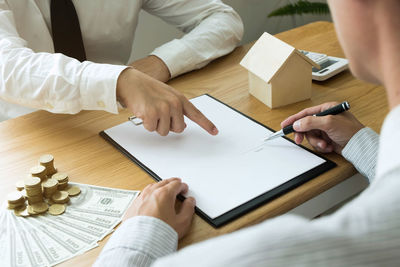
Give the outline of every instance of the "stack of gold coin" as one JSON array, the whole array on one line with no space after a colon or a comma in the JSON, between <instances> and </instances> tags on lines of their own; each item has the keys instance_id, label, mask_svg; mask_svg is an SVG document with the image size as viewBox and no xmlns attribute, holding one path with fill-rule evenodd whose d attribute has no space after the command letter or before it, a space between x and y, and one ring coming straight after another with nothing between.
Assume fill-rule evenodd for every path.
<instances>
[{"instance_id":1,"label":"stack of gold coin","mask_svg":"<svg viewBox=\"0 0 400 267\"><path fill-rule=\"evenodd\" d=\"M24 190L24 185L25 187L24 182L23 180L19 180L18 182L17 180L16 187L18 191L20 191Z\"/></svg>"},{"instance_id":2,"label":"stack of gold coin","mask_svg":"<svg viewBox=\"0 0 400 267\"><path fill-rule=\"evenodd\" d=\"M8 198L8 207L11 209L13 209L21 207L25 205L25 200L23 196L20 191L16 191L9 194L7 200Z\"/></svg>"},{"instance_id":3,"label":"stack of gold coin","mask_svg":"<svg viewBox=\"0 0 400 267\"><path fill-rule=\"evenodd\" d=\"M40 178L41 181L43 181L47 178L46 175L46 168L44 166L38 165L39 166L35 166L30 169L30 172L32 176Z\"/></svg>"},{"instance_id":4,"label":"stack of gold coin","mask_svg":"<svg viewBox=\"0 0 400 267\"><path fill-rule=\"evenodd\" d=\"M58 181L58 188L59 190L63 190L63 189L67 188L69 179L67 174L65 173L57 173L53 175L52 174L52 178Z\"/></svg>"},{"instance_id":5,"label":"stack of gold coin","mask_svg":"<svg viewBox=\"0 0 400 267\"><path fill-rule=\"evenodd\" d=\"M51 198L52 195L57 191L58 187L58 182L56 179L50 178L43 182L42 181L43 192L45 197L47 198Z\"/></svg>"},{"instance_id":6,"label":"stack of gold coin","mask_svg":"<svg viewBox=\"0 0 400 267\"><path fill-rule=\"evenodd\" d=\"M29 205L30 204L36 203L40 202L43 202L43 196L42 191L41 182L40 178L36 177L27 177L24 181L25 185L25 189Z\"/></svg>"},{"instance_id":7,"label":"stack of gold coin","mask_svg":"<svg viewBox=\"0 0 400 267\"><path fill-rule=\"evenodd\" d=\"M48 154L44 155L42 155L39 160L40 165L44 166L46 170L46 174L49 178L50 177L57 172L56 168L54 166L54 158L52 155Z\"/></svg>"},{"instance_id":8,"label":"stack of gold coin","mask_svg":"<svg viewBox=\"0 0 400 267\"><path fill-rule=\"evenodd\" d=\"M58 191L54 193L51 198L52 201L57 204L63 204L69 202L69 196L68 192L64 191Z\"/></svg>"}]
</instances>

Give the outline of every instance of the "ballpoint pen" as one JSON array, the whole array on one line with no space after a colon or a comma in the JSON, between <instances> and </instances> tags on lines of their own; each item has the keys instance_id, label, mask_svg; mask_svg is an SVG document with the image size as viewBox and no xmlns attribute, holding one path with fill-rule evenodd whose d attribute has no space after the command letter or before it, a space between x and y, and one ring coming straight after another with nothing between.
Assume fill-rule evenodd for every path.
<instances>
[{"instance_id":1,"label":"ballpoint pen","mask_svg":"<svg viewBox=\"0 0 400 267\"><path fill-rule=\"evenodd\" d=\"M346 101L342 103L326 110L319 113L312 115L314 116L318 116L335 115L343 112L350 109L350 104ZM270 140L295 132L293 125L289 125L278 131L265 138L264 141Z\"/></svg>"}]
</instances>

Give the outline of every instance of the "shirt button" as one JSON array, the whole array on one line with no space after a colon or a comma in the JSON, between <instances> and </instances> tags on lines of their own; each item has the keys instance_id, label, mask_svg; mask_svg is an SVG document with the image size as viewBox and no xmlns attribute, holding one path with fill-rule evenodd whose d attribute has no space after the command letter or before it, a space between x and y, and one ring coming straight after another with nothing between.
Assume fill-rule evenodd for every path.
<instances>
[{"instance_id":1,"label":"shirt button","mask_svg":"<svg viewBox=\"0 0 400 267\"><path fill-rule=\"evenodd\" d=\"M102 101L97 101L97 106L103 108L105 107L105 103Z\"/></svg>"}]
</instances>

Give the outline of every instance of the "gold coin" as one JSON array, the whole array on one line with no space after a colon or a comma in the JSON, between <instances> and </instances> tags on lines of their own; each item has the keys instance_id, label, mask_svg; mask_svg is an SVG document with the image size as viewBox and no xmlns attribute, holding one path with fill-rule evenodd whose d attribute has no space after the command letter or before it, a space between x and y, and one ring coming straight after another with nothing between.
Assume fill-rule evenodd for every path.
<instances>
[{"instance_id":1,"label":"gold coin","mask_svg":"<svg viewBox=\"0 0 400 267\"><path fill-rule=\"evenodd\" d=\"M55 179L60 183L62 183L68 180L68 175L65 173L56 173L54 174L53 174L51 178Z\"/></svg>"},{"instance_id":2,"label":"gold coin","mask_svg":"<svg viewBox=\"0 0 400 267\"><path fill-rule=\"evenodd\" d=\"M51 178L47 179L44 183L43 181L42 185L44 188L49 188L56 187L58 185L58 181L56 179Z\"/></svg>"},{"instance_id":3,"label":"gold coin","mask_svg":"<svg viewBox=\"0 0 400 267\"><path fill-rule=\"evenodd\" d=\"M27 208L28 213L31 215L37 215L38 213L34 211L33 207L30 205L28 205Z\"/></svg>"},{"instance_id":4,"label":"gold coin","mask_svg":"<svg viewBox=\"0 0 400 267\"><path fill-rule=\"evenodd\" d=\"M71 196L75 196L79 195L81 191L79 187L76 186L72 186L68 188L67 191L70 197Z\"/></svg>"},{"instance_id":5,"label":"gold coin","mask_svg":"<svg viewBox=\"0 0 400 267\"><path fill-rule=\"evenodd\" d=\"M15 209L14 212L15 215L18 216L27 217L31 214L29 214L26 206L22 207L18 209Z\"/></svg>"},{"instance_id":6,"label":"gold coin","mask_svg":"<svg viewBox=\"0 0 400 267\"><path fill-rule=\"evenodd\" d=\"M40 185L41 181L41 179L37 177L34 177L30 176L26 178L25 179L24 181L25 187L35 187L39 185Z\"/></svg>"},{"instance_id":7,"label":"gold coin","mask_svg":"<svg viewBox=\"0 0 400 267\"><path fill-rule=\"evenodd\" d=\"M23 180L20 180L16 182L16 186L17 190L22 191L23 190L25 185Z\"/></svg>"},{"instance_id":8,"label":"gold coin","mask_svg":"<svg viewBox=\"0 0 400 267\"><path fill-rule=\"evenodd\" d=\"M9 194L8 193L7 199L9 203L18 203L24 200L24 198L20 191L15 191L13 192Z\"/></svg>"},{"instance_id":9,"label":"gold coin","mask_svg":"<svg viewBox=\"0 0 400 267\"><path fill-rule=\"evenodd\" d=\"M38 202L40 203L35 203L30 205L32 208L34 212L38 213L42 213L47 211L48 210L48 206L47 204L43 202Z\"/></svg>"},{"instance_id":10,"label":"gold coin","mask_svg":"<svg viewBox=\"0 0 400 267\"><path fill-rule=\"evenodd\" d=\"M36 165L38 166L35 166L30 169L30 173L34 176L40 175L40 174L44 173L46 169L45 167L41 165Z\"/></svg>"},{"instance_id":11,"label":"gold coin","mask_svg":"<svg viewBox=\"0 0 400 267\"><path fill-rule=\"evenodd\" d=\"M52 196L52 200L57 203L59 203L65 201L69 198L68 192L64 191L59 191L55 192Z\"/></svg>"},{"instance_id":12,"label":"gold coin","mask_svg":"<svg viewBox=\"0 0 400 267\"><path fill-rule=\"evenodd\" d=\"M59 215L65 212L66 208L65 205L61 204L54 204L50 206L48 212L50 213L48 214L55 215Z\"/></svg>"},{"instance_id":13,"label":"gold coin","mask_svg":"<svg viewBox=\"0 0 400 267\"><path fill-rule=\"evenodd\" d=\"M42 155L39 159L39 163L44 164L50 163L50 162L54 160L54 157L53 156L49 154L44 154L46 155Z\"/></svg>"}]
</instances>

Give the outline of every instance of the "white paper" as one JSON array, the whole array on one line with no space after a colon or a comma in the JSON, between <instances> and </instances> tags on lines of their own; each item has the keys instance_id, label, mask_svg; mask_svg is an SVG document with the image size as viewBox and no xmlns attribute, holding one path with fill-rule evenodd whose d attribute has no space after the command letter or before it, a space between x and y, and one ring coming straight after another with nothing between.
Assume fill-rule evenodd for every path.
<instances>
[{"instance_id":1,"label":"white paper","mask_svg":"<svg viewBox=\"0 0 400 267\"><path fill-rule=\"evenodd\" d=\"M219 132L218 136L213 136L188 119L185 119L187 127L183 133L179 134L170 133L167 137L162 137L155 133L150 133L141 126L136 126L130 122L121 124L105 131L111 138L147 167L163 179L174 177L179 177L190 186L188 195L196 198L197 206L211 218L215 218L244 203L323 163L325 160L313 154L282 138L278 138L267 142L261 141L272 132L271 131L206 95L191 99L191 102L217 126Z\"/></svg>"}]
</instances>

